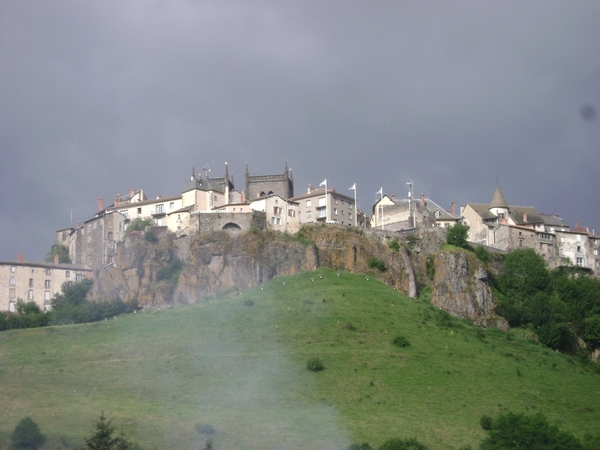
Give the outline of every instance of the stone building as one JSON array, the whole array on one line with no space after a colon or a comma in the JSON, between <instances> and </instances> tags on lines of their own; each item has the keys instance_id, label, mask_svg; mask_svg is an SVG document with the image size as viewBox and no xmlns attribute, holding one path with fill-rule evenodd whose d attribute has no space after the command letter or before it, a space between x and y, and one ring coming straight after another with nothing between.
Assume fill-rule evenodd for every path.
<instances>
[{"instance_id":1,"label":"stone building","mask_svg":"<svg viewBox=\"0 0 600 450\"><path fill-rule=\"evenodd\" d=\"M354 198L345 195L338 192L333 188L328 188L326 193L325 188L314 189L310 185L306 193L292 198L299 206L299 224L319 222L338 224L348 226L355 226L355 217L356 211Z\"/></svg>"},{"instance_id":2,"label":"stone building","mask_svg":"<svg viewBox=\"0 0 600 450\"><path fill-rule=\"evenodd\" d=\"M391 231L397 231L415 228L447 227L451 226L460 221L460 217L456 215L455 211L452 213L445 210L430 199L425 198L425 194L421 194L420 200L410 199L397 199L393 194L391 198L384 194L373 206L371 218L371 228L381 229Z\"/></svg>"},{"instance_id":3,"label":"stone building","mask_svg":"<svg viewBox=\"0 0 600 450\"><path fill-rule=\"evenodd\" d=\"M285 199L289 199L294 197L294 186L292 173L288 166L286 160L283 174L267 175L250 175L247 164L245 175L245 186L244 195L247 200L252 200L272 194L276 194Z\"/></svg>"},{"instance_id":4,"label":"stone building","mask_svg":"<svg viewBox=\"0 0 600 450\"><path fill-rule=\"evenodd\" d=\"M16 303L20 299L26 302L33 301L44 311L51 310L51 299L55 294L60 293L62 285L66 282L77 282L92 277L92 269L78 264L59 264L56 258L54 263L24 261L23 256L19 255L18 261L0 261L0 311L7 311L14 312L16 308Z\"/></svg>"},{"instance_id":5,"label":"stone building","mask_svg":"<svg viewBox=\"0 0 600 450\"><path fill-rule=\"evenodd\" d=\"M577 225L573 231L559 216L538 213L533 206L512 206L507 203L499 187L495 191L490 204L482 204L470 203L461 208L464 224L469 226L469 241L474 243L488 246L509 252L521 248L532 248L544 258L550 268L565 266L578 266L587 269L596 275L600 275L600 264L598 258L598 245L600 238L586 228Z\"/></svg>"}]
</instances>

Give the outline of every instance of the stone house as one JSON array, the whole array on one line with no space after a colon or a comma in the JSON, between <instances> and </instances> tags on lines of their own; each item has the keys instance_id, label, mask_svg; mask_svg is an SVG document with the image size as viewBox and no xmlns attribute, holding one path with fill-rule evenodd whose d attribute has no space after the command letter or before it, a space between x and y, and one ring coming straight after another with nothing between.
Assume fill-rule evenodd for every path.
<instances>
[{"instance_id":1,"label":"stone house","mask_svg":"<svg viewBox=\"0 0 600 450\"><path fill-rule=\"evenodd\" d=\"M54 263L38 262L25 262L20 254L18 260L0 262L0 311L15 312L17 300L21 299L26 302L33 301L39 306L42 311L47 311L51 309L51 299L55 294L60 293L62 285L66 282L75 282L92 277L92 269L78 264L59 264L56 257Z\"/></svg>"},{"instance_id":2,"label":"stone house","mask_svg":"<svg viewBox=\"0 0 600 450\"><path fill-rule=\"evenodd\" d=\"M588 269L596 275L600 274L598 258L598 243L600 239L587 229L578 226L573 230L558 216L538 213L534 207L528 206L516 206L508 205L499 187L497 187L490 204L482 204L468 203L462 209L463 223L469 226L469 241L474 243L483 245L509 252L519 248L532 248L544 258L550 268L554 268L566 265L575 265Z\"/></svg>"},{"instance_id":3,"label":"stone house","mask_svg":"<svg viewBox=\"0 0 600 450\"><path fill-rule=\"evenodd\" d=\"M292 198L291 200L299 205L299 224L320 222L338 224L348 226L354 226L356 218L355 217L356 211L354 198L339 193L333 188L328 188L326 193L325 188L314 189L310 185L306 193Z\"/></svg>"},{"instance_id":4,"label":"stone house","mask_svg":"<svg viewBox=\"0 0 600 450\"><path fill-rule=\"evenodd\" d=\"M371 228L376 228L391 231L397 231L415 228L432 227L449 227L460 221L460 217L453 213L447 211L430 199L426 198L422 193L420 198L417 202L415 199L397 199L393 194L391 198L385 194L374 204L371 219Z\"/></svg>"},{"instance_id":5,"label":"stone house","mask_svg":"<svg viewBox=\"0 0 600 450\"><path fill-rule=\"evenodd\" d=\"M284 232L295 233L299 230L300 224L300 204L295 201L286 199L277 194L271 194L261 198L253 200L249 203L249 208L254 211L263 211L266 215L266 221L267 227L275 230Z\"/></svg>"}]
</instances>

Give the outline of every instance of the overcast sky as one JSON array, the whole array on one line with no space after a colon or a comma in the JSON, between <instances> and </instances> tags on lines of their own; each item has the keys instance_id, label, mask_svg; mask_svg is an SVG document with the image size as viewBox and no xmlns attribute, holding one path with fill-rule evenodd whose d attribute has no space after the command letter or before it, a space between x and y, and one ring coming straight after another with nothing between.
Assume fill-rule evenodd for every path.
<instances>
[{"instance_id":1,"label":"overcast sky","mask_svg":"<svg viewBox=\"0 0 600 450\"><path fill-rule=\"evenodd\" d=\"M304 1L192 1L178 0L26 1L0 0L0 260L14 260L21 251L27 260L41 260L55 239L55 232L95 214L99 196L111 205L116 194L143 187L149 197L179 194L192 169L210 165L214 176L223 176L225 160L241 191L246 161L254 174L282 173L287 158L298 194L328 178L328 185L351 196L350 185L357 183L359 207L369 213L380 186L387 195L407 196L406 182L413 179L416 196L423 193L445 208L470 202L490 203L497 181L510 205L535 206L539 212L560 214L572 227L576 221L600 232L600 3L596 1Z\"/></svg>"}]
</instances>

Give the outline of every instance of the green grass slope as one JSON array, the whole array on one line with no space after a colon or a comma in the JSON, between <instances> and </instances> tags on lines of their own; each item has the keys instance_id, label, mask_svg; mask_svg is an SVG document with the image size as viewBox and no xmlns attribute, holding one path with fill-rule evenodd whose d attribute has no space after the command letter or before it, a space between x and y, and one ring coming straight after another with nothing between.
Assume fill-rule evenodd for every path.
<instances>
[{"instance_id":1,"label":"green grass slope","mask_svg":"<svg viewBox=\"0 0 600 450\"><path fill-rule=\"evenodd\" d=\"M389 437L416 437L432 449L456 449L467 444L476 447L485 434L478 425L481 414L496 415L502 411L542 413L562 428L580 437L587 432L596 433L600 422L600 375L571 358L548 349L517 333L480 329L454 319L425 303L411 299L367 276L325 271L275 279L261 288L187 306L141 312L94 324L2 332L0 336L0 440L5 446L18 419L30 415L49 438L44 449L76 448L90 432L102 410L133 441L148 449L200 449L211 436L216 449L343 449L352 442L366 442L376 447ZM326 370L316 373L305 369L308 358L321 357ZM400 349L391 343L398 333L406 337L411 345ZM209 423L216 431L212 436L196 432L204 427Z\"/></svg>"}]
</instances>

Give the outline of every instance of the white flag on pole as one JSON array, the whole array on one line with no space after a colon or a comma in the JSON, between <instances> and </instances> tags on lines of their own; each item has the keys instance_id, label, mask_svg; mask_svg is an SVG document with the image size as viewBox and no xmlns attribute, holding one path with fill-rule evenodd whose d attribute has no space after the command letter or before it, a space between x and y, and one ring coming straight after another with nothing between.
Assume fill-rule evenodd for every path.
<instances>
[{"instance_id":1,"label":"white flag on pole","mask_svg":"<svg viewBox=\"0 0 600 450\"><path fill-rule=\"evenodd\" d=\"M382 186L378 192L376 192L376 195L379 194L382 196L383 194L382 188L383 190Z\"/></svg>"},{"instance_id":2,"label":"white flag on pole","mask_svg":"<svg viewBox=\"0 0 600 450\"><path fill-rule=\"evenodd\" d=\"M356 184L355 182L351 188L348 189L351 190L356 190Z\"/></svg>"},{"instance_id":3,"label":"white flag on pole","mask_svg":"<svg viewBox=\"0 0 600 450\"><path fill-rule=\"evenodd\" d=\"M326 178L321 184L320 182L320 186L326 186L327 182Z\"/></svg>"}]
</instances>

